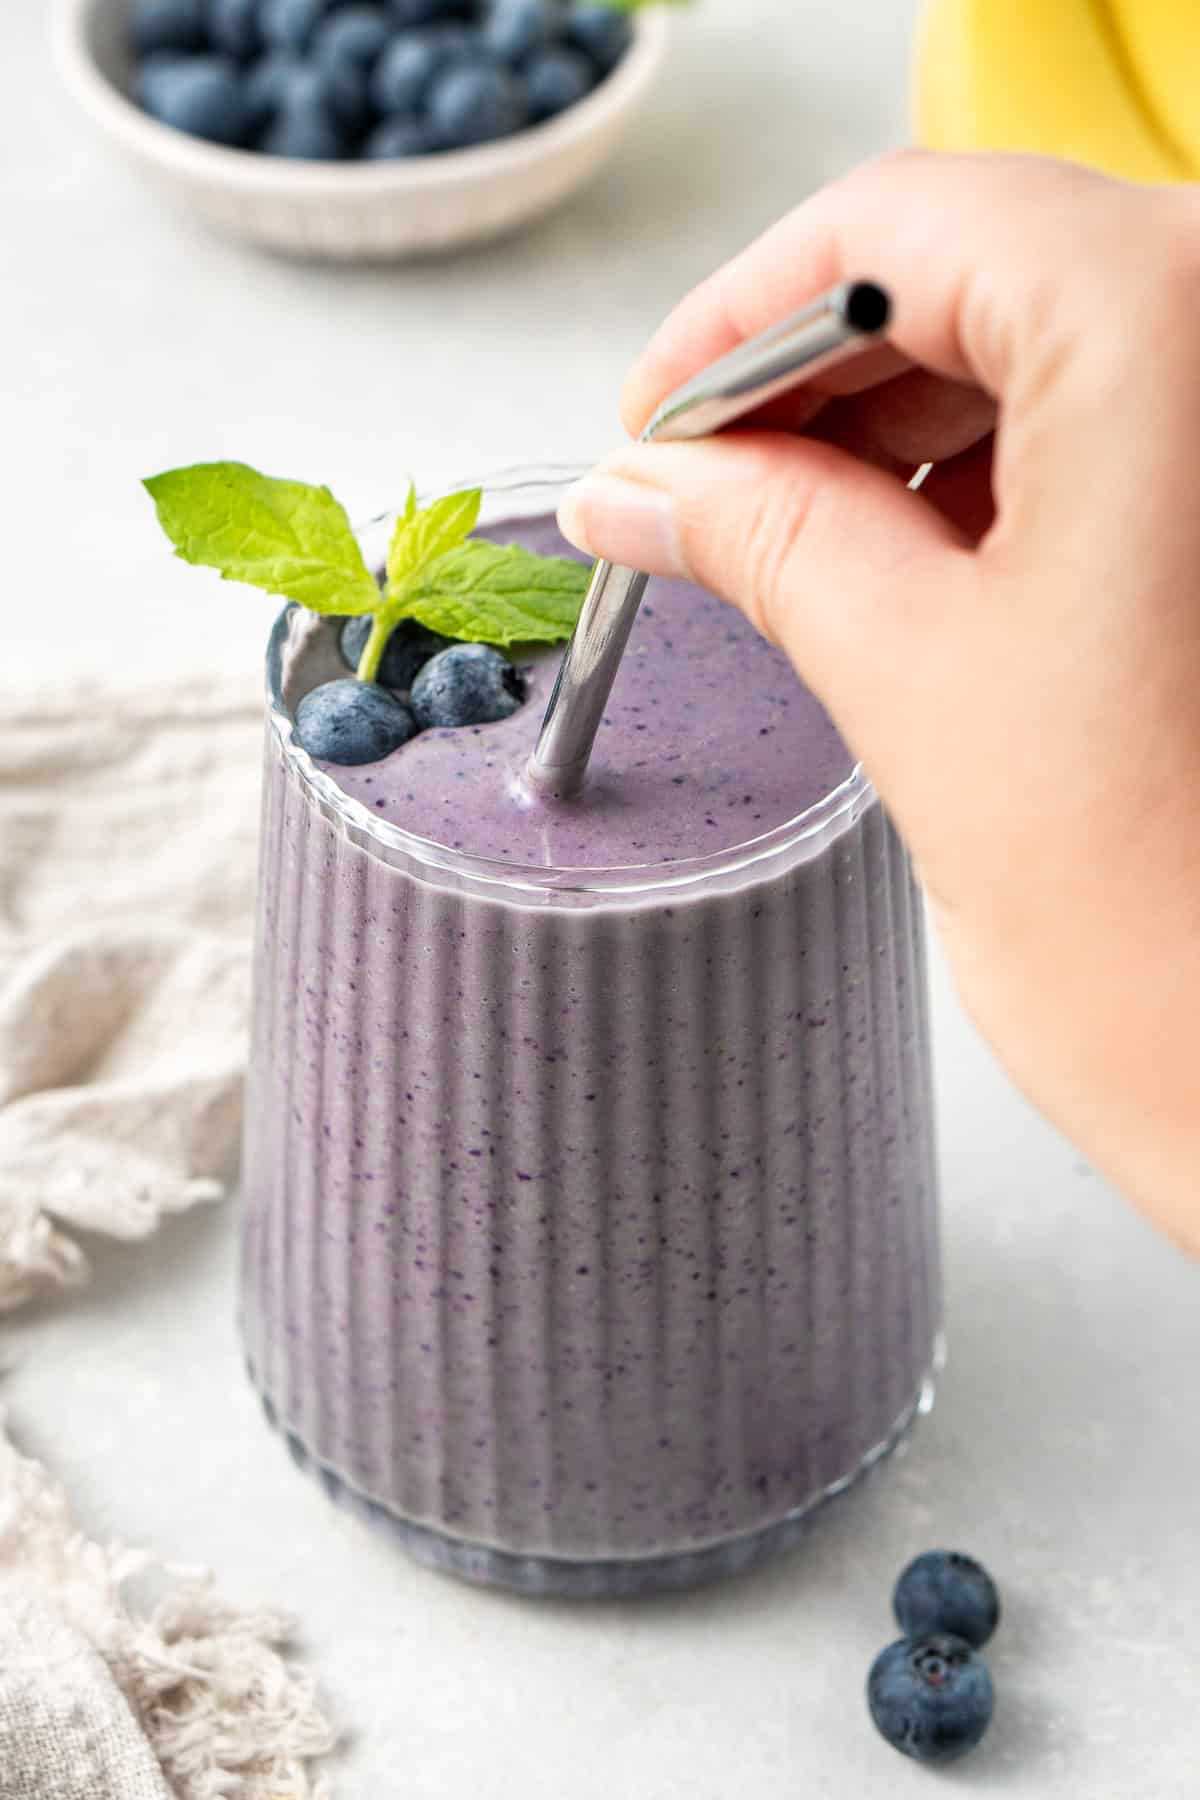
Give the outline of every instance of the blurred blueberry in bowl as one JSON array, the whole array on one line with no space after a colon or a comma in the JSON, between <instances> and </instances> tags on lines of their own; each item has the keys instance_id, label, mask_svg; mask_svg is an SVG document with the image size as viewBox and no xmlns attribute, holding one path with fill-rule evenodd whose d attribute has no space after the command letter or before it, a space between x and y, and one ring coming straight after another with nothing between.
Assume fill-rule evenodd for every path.
<instances>
[{"instance_id":1,"label":"blurred blueberry in bowl","mask_svg":"<svg viewBox=\"0 0 1200 1800\"><path fill-rule=\"evenodd\" d=\"M589 179L616 149L664 60L670 27L663 10L652 5L630 17L581 0L54 0L50 23L57 62L73 93L103 132L159 183L218 227L271 248L339 259L388 259L481 241L544 213Z\"/></svg>"}]
</instances>

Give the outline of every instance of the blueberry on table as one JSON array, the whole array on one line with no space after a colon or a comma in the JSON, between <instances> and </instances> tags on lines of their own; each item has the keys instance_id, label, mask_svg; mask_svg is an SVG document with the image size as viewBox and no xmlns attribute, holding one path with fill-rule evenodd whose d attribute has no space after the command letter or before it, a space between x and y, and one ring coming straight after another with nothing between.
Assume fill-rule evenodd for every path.
<instances>
[{"instance_id":1,"label":"blueberry on table","mask_svg":"<svg viewBox=\"0 0 1200 1800\"><path fill-rule=\"evenodd\" d=\"M139 97L146 110L163 123L194 136L223 145L240 145L248 138L253 120L241 72L230 59L214 55L179 57L144 68L139 86Z\"/></svg>"},{"instance_id":2,"label":"blueberry on table","mask_svg":"<svg viewBox=\"0 0 1200 1800\"><path fill-rule=\"evenodd\" d=\"M868 1673L867 1698L872 1720L888 1744L917 1761L932 1764L947 1763L965 1754L980 1742L992 1717L994 1702L992 1680L986 1664L966 1640L946 1634L899 1640L881 1651Z\"/></svg>"},{"instance_id":3,"label":"blueberry on table","mask_svg":"<svg viewBox=\"0 0 1200 1800\"><path fill-rule=\"evenodd\" d=\"M1000 1618L1000 1603L996 1586L987 1571L974 1559L960 1552L931 1551L918 1556L900 1574L893 1593L893 1609L899 1626L909 1637L922 1637L931 1633L946 1633L959 1637L978 1650L992 1635Z\"/></svg>"},{"instance_id":4,"label":"blueberry on table","mask_svg":"<svg viewBox=\"0 0 1200 1800\"><path fill-rule=\"evenodd\" d=\"M192 52L210 48L204 0L135 0L131 21L131 35L133 47L138 56L147 56L157 51Z\"/></svg>"},{"instance_id":5,"label":"blueberry on table","mask_svg":"<svg viewBox=\"0 0 1200 1800\"><path fill-rule=\"evenodd\" d=\"M413 680L410 699L413 713L421 728L447 728L495 722L515 714L524 699L524 687L519 673L496 648L478 643L458 643L432 657Z\"/></svg>"},{"instance_id":6,"label":"blueberry on table","mask_svg":"<svg viewBox=\"0 0 1200 1800\"><path fill-rule=\"evenodd\" d=\"M399 621L389 636L376 679L384 687L407 692L421 667L435 654L447 648L450 641L411 619ZM357 669L374 621L369 614L348 619L341 628L339 643L340 654L349 668ZM390 154L415 154L415 151L395 151ZM375 135L389 127L381 126ZM396 125L413 122L396 121Z\"/></svg>"},{"instance_id":7,"label":"blueberry on table","mask_svg":"<svg viewBox=\"0 0 1200 1800\"><path fill-rule=\"evenodd\" d=\"M610 72L625 52L632 38L632 29L628 17L611 5L590 3L571 5L566 16L565 33L569 43L588 56L602 75Z\"/></svg>"},{"instance_id":8,"label":"blueberry on table","mask_svg":"<svg viewBox=\"0 0 1200 1800\"><path fill-rule=\"evenodd\" d=\"M262 34L269 46L301 52L307 49L318 25L328 8L328 0L260 0L260 19Z\"/></svg>"},{"instance_id":9,"label":"blueberry on table","mask_svg":"<svg viewBox=\"0 0 1200 1800\"><path fill-rule=\"evenodd\" d=\"M436 78L428 96L429 121L438 142L447 149L470 147L511 135L527 122L527 110L521 89L507 72L489 64L472 62L452 65Z\"/></svg>"},{"instance_id":10,"label":"blueberry on table","mask_svg":"<svg viewBox=\"0 0 1200 1800\"><path fill-rule=\"evenodd\" d=\"M301 699L295 711L296 740L310 755L321 760L344 765L355 765L378 761L414 737L418 729L411 710L396 696L378 685L344 677L316 687Z\"/></svg>"},{"instance_id":11,"label":"blueberry on table","mask_svg":"<svg viewBox=\"0 0 1200 1800\"><path fill-rule=\"evenodd\" d=\"M248 61L262 50L262 40L259 22L259 0L210 0L208 19L209 32L215 48L241 61Z\"/></svg>"},{"instance_id":12,"label":"blueberry on table","mask_svg":"<svg viewBox=\"0 0 1200 1800\"><path fill-rule=\"evenodd\" d=\"M537 51L545 48L562 34L563 11L557 0L490 0L485 12L481 39L485 48L513 68L518 68Z\"/></svg>"},{"instance_id":13,"label":"blueberry on table","mask_svg":"<svg viewBox=\"0 0 1200 1800\"><path fill-rule=\"evenodd\" d=\"M523 76L531 120L538 122L562 112L579 102L595 85L596 77L593 65L579 53L568 48L553 47L536 54L527 65Z\"/></svg>"}]
</instances>

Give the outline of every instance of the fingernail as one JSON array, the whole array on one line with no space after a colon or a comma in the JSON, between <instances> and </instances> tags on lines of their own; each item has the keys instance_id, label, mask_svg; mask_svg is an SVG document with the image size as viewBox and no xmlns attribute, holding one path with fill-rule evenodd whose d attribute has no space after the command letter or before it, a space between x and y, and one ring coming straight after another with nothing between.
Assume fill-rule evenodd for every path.
<instances>
[{"instance_id":1,"label":"fingernail","mask_svg":"<svg viewBox=\"0 0 1200 1800\"><path fill-rule=\"evenodd\" d=\"M566 491L558 508L558 524L568 541L588 553L655 574L683 576L687 572L679 540L674 505L669 493L607 473L590 473Z\"/></svg>"}]
</instances>

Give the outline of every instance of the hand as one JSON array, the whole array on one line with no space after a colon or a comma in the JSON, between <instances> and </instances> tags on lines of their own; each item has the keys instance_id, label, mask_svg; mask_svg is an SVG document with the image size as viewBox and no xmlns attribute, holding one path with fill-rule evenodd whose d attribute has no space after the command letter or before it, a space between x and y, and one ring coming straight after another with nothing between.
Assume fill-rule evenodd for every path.
<instances>
[{"instance_id":1,"label":"hand","mask_svg":"<svg viewBox=\"0 0 1200 1800\"><path fill-rule=\"evenodd\" d=\"M906 153L869 166L813 197L688 297L655 337L626 384L624 421L636 434L660 398L701 366L846 276L878 278L896 300L890 344L769 408L747 429L697 443L623 448L569 495L562 528L582 548L659 573L685 573L741 608L819 695L873 778L915 855L963 1000L1025 1091L1163 1228L1200 1253L1200 330L1200 197L1193 190L1132 188L1068 166L1015 157L945 157ZM927 460L937 466L917 493L905 482Z\"/></svg>"}]
</instances>

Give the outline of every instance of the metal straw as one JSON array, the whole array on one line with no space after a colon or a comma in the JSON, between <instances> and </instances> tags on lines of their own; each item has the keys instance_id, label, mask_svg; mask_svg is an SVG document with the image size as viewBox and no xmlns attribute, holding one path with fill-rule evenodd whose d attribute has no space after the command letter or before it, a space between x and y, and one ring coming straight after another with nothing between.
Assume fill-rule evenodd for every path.
<instances>
[{"instance_id":1,"label":"metal straw","mask_svg":"<svg viewBox=\"0 0 1200 1800\"><path fill-rule=\"evenodd\" d=\"M640 441L671 441L708 435L801 382L857 355L886 328L892 310L888 295L877 283L843 283L786 320L751 339L707 367L664 400L643 431ZM568 644L527 774L531 786L548 797L564 800L577 792L583 780L600 723L649 576L602 560L595 563L573 635Z\"/></svg>"}]
</instances>

